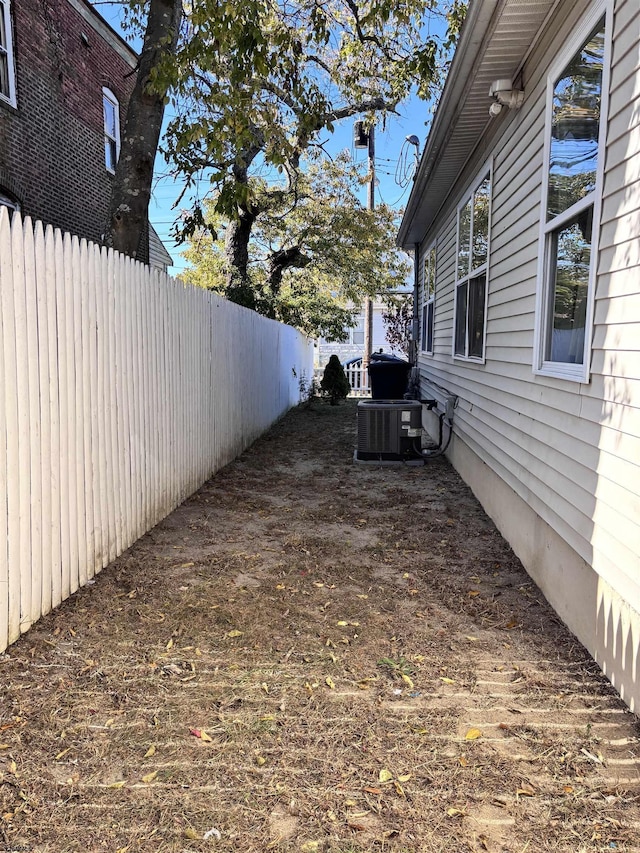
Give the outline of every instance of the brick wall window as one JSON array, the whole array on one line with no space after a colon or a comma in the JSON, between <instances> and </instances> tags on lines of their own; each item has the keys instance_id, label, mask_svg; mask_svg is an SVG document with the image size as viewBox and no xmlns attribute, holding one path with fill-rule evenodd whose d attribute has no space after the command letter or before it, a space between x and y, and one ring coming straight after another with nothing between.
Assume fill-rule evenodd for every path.
<instances>
[{"instance_id":1,"label":"brick wall window","mask_svg":"<svg viewBox=\"0 0 640 853\"><path fill-rule=\"evenodd\" d=\"M104 139L105 145L105 166L108 171L114 173L119 155L120 143L120 131L119 102L115 95L108 88L103 88Z\"/></svg>"},{"instance_id":2,"label":"brick wall window","mask_svg":"<svg viewBox=\"0 0 640 853\"><path fill-rule=\"evenodd\" d=\"M15 77L10 10L10 0L0 0L0 100L4 100L14 106L16 105Z\"/></svg>"},{"instance_id":3,"label":"brick wall window","mask_svg":"<svg viewBox=\"0 0 640 853\"><path fill-rule=\"evenodd\" d=\"M8 194L0 187L0 206L7 207L9 211L10 218L14 211L20 211L20 204L15 198Z\"/></svg>"}]
</instances>

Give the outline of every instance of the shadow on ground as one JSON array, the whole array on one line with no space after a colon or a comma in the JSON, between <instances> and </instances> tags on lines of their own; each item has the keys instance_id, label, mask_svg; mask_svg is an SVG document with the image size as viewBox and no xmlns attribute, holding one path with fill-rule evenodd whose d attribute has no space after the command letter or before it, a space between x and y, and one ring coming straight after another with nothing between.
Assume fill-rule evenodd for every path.
<instances>
[{"instance_id":1,"label":"shadow on ground","mask_svg":"<svg viewBox=\"0 0 640 853\"><path fill-rule=\"evenodd\" d=\"M421 468L354 466L355 403L334 407L319 404L296 410L69 601L37 625L0 660L0 839L7 850L58 851L333 851L500 851L504 852L640 850L639 729L581 646L564 629L460 479L443 459Z\"/></svg>"}]
</instances>

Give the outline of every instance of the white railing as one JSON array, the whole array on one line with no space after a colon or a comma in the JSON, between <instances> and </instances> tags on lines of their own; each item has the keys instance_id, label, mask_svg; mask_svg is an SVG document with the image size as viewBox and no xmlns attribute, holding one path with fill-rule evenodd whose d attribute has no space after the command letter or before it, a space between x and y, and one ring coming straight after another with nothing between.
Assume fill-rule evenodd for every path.
<instances>
[{"instance_id":1,"label":"white railing","mask_svg":"<svg viewBox=\"0 0 640 853\"><path fill-rule=\"evenodd\" d=\"M210 292L189 286L115 253L15 216L10 224L6 207L0 207L0 651L133 543L255 439L299 399L305 376L312 376L313 344L298 332L229 302Z\"/></svg>"},{"instance_id":2,"label":"white railing","mask_svg":"<svg viewBox=\"0 0 640 853\"><path fill-rule=\"evenodd\" d=\"M349 366L343 369L351 387L350 397L369 397L371 394L368 371L361 367ZM320 382L324 373L324 368L315 368L314 373L314 377L317 389L320 389Z\"/></svg>"}]
</instances>

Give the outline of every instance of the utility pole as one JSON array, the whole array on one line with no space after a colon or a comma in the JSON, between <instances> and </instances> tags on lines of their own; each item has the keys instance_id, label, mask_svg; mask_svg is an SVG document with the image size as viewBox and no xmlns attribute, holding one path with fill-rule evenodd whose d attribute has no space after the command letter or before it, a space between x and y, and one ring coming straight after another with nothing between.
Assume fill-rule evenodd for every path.
<instances>
[{"instance_id":1,"label":"utility pole","mask_svg":"<svg viewBox=\"0 0 640 853\"><path fill-rule=\"evenodd\" d=\"M364 304L364 343L363 368L367 369L371 358L373 337L373 306L371 297L366 297ZM369 171L368 198L368 209L372 212L375 208L375 145L374 126L372 123L368 129L367 137L368 139L368 167Z\"/></svg>"}]
</instances>

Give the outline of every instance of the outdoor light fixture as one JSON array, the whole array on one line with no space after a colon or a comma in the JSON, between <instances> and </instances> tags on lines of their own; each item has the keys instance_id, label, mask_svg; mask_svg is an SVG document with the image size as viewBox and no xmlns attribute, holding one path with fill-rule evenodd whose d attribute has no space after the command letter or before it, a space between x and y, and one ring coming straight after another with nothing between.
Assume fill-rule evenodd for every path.
<instances>
[{"instance_id":1,"label":"outdoor light fixture","mask_svg":"<svg viewBox=\"0 0 640 853\"><path fill-rule=\"evenodd\" d=\"M500 114L504 106L510 109L516 109L522 106L524 99L524 91L519 89L514 89L510 79L500 79L493 82L490 87L489 96L494 99L489 108L490 115L494 117Z\"/></svg>"}]
</instances>

